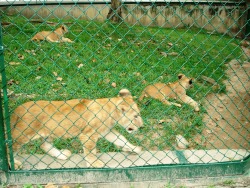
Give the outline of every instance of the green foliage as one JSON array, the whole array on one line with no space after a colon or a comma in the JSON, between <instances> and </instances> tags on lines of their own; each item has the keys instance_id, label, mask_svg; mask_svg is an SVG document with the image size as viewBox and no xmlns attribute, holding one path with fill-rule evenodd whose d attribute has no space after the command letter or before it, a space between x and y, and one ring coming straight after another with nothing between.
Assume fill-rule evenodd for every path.
<instances>
[{"instance_id":1,"label":"green foliage","mask_svg":"<svg viewBox=\"0 0 250 188\"><path fill-rule=\"evenodd\" d=\"M8 188L8 185L6 183L2 183L0 184L1 188Z\"/></svg>"},{"instance_id":2,"label":"green foliage","mask_svg":"<svg viewBox=\"0 0 250 188\"><path fill-rule=\"evenodd\" d=\"M236 183L232 180L227 180L223 182L222 185L225 186L232 186Z\"/></svg>"},{"instance_id":3,"label":"green foliage","mask_svg":"<svg viewBox=\"0 0 250 188\"><path fill-rule=\"evenodd\" d=\"M43 186L42 186L38 184L39 185L26 184L22 186L24 187L22 188L43 188Z\"/></svg>"},{"instance_id":4,"label":"green foliage","mask_svg":"<svg viewBox=\"0 0 250 188\"><path fill-rule=\"evenodd\" d=\"M215 186L214 185L211 185L207 186L207 188L215 188Z\"/></svg>"},{"instance_id":5,"label":"green foliage","mask_svg":"<svg viewBox=\"0 0 250 188\"><path fill-rule=\"evenodd\" d=\"M33 188L33 185L31 184L26 184L22 187L25 188Z\"/></svg>"}]
</instances>

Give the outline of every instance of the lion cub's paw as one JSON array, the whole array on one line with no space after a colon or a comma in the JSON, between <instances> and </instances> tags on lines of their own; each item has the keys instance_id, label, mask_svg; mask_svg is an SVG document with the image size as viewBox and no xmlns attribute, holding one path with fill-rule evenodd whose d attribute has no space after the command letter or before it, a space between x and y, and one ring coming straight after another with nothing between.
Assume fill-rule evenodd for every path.
<instances>
[{"instance_id":1,"label":"lion cub's paw","mask_svg":"<svg viewBox=\"0 0 250 188\"><path fill-rule=\"evenodd\" d=\"M122 150L126 152L130 152L134 154L137 154L141 152L142 151L142 147L136 146L134 146L136 147L132 149L132 148L127 149L129 148L122 148Z\"/></svg>"},{"instance_id":2,"label":"lion cub's paw","mask_svg":"<svg viewBox=\"0 0 250 188\"><path fill-rule=\"evenodd\" d=\"M18 169L22 169L22 163L18 160L14 159L14 166L16 170Z\"/></svg>"},{"instance_id":3,"label":"lion cub's paw","mask_svg":"<svg viewBox=\"0 0 250 188\"><path fill-rule=\"evenodd\" d=\"M122 151L127 152L131 152L137 154L141 152L142 150L142 148L138 146L136 146L132 149L133 148L124 148L126 147L122 148Z\"/></svg>"},{"instance_id":4,"label":"lion cub's paw","mask_svg":"<svg viewBox=\"0 0 250 188\"><path fill-rule=\"evenodd\" d=\"M176 103L175 106L180 107L183 105Z\"/></svg>"},{"instance_id":5,"label":"lion cub's paw","mask_svg":"<svg viewBox=\"0 0 250 188\"><path fill-rule=\"evenodd\" d=\"M94 162L90 164L90 163L87 162L87 167L100 168L104 167L106 165L100 160L95 160Z\"/></svg>"},{"instance_id":6,"label":"lion cub's paw","mask_svg":"<svg viewBox=\"0 0 250 188\"><path fill-rule=\"evenodd\" d=\"M65 149L59 151L62 153L56 158L63 160L64 160L68 159L71 155L72 154L69 150Z\"/></svg>"},{"instance_id":7,"label":"lion cub's paw","mask_svg":"<svg viewBox=\"0 0 250 188\"><path fill-rule=\"evenodd\" d=\"M142 147L138 146L136 146L132 151L138 154L139 153L142 151Z\"/></svg>"}]
</instances>

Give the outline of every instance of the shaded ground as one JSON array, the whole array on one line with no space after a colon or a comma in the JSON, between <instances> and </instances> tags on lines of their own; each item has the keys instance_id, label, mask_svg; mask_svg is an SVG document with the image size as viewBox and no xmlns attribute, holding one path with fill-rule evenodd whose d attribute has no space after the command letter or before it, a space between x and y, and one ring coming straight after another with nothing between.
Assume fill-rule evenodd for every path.
<instances>
[{"instance_id":1,"label":"shaded ground","mask_svg":"<svg viewBox=\"0 0 250 188\"><path fill-rule=\"evenodd\" d=\"M206 97L206 102L205 107L208 113L204 116L203 120L206 124L206 128L203 132L203 134L196 137L196 141L204 146L208 149L216 148L219 149L226 148L237 149L242 148L246 149L250 149L250 124L249 120L250 116L250 101L249 103L250 95L250 78L250 62L245 62L241 65L237 60L233 60L227 64L228 69L226 71L228 78L225 82L227 93L225 94L211 94Z\"/></svg>"},{"instance_id":2,"label":"shaded ground","mask_svg":"<svg viewBox=\"0 0 250 188\"><path fill-rule=\"evenodd\" d=\"M10 185L5 187L7 188L41 188L39 187L46 188L118 188L116 187L123 188L249 188L250 186L250 178L248 177L237 177L235 178L231 178L211 179L207 178L192 180L186 180L178 181L174 183L169 183L165 181L149 182L150 181L138 182L122 182L104 183L94 184L96 183L90 184L80 184L82 183L74 184L64 184L48 183L45 185L37 185L31 186L31 184L27 184L26 187L22 185Z\"/></svg>"}]
</instances>

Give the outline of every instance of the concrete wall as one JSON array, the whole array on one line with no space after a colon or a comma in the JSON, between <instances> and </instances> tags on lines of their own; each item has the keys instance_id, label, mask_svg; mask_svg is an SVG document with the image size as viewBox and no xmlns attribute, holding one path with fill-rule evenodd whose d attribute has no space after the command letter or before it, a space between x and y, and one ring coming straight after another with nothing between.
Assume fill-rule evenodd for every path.
<instances>
[{"instance_id":1,"label":"concrete wall","mask_svg":"<svg viewBox=\"0 0 250 188\"><path fill-rule=\"evenodd\" d=\"M226 33L233 36L238 35L243 35L245 31L244 30L244 26L246 23L246 13L244 7L222 6L199 5L197 6L193 5L177 6L179 5L169 6L142 6L128 5L128 10L133 10L133 14L128 14L125 20L130 23L137 23L139 22L144 25L157 26L165 27L170 28L178 28L193 27L202 28L212 32L215 31L221 33ZM122 11L125 13L124 18L128 11Z\"/></svg>"},{"instance_id":2,"label":"concrete wall","mask_svg":"<svg viewBox=\"0 0 250 188\"><path fill-rule=\"evenodd\" d=\"M245 31L245 26L247 22L247 16L246 5L238 6L208 5L176 4L172 5L162 4L155 5L149 4L148 5L142 4L123 4L122 11L122 16L125 21L131 24L135 24L149 26L157 26L171 28L187 28L191 27L202 28L212 32L225 33L232 36L244 37ZM77 5L48 5L44 6L40 5L24 6L11 6L2 8L5 13L12 14L19 12L23 15L29 18L49 18L56 17L66 19L80 19L104 21L105 20L109 10L109 4L81 4Z\"/></svg>"}]
</instances>

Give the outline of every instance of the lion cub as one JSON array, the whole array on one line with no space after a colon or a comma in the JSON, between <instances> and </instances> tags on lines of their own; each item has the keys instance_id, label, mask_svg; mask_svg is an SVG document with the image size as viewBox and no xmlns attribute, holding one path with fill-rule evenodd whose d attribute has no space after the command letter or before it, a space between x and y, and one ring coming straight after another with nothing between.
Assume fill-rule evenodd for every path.
<instances>
[{"instance_id":1,"label":"lion cub","mask_svg":"<svg viewBox=\"0 0 250 188\"><path fill-rule=\"evenodd\" d=\"M51 141L56 138L67 138L78 137L81 142L82 143L86 162L88 167L104 167L106 164L97 157L96 144L99 138L104 138L113 143L124 151L140 153L141 147L132 145L126 138L113 128L116 123L120 124L129 133L133 133L143 126L143 121L140 115L140 111L137 105L134 101L130 91L126 89L122 89L119 93L119 97L107 98L103 98L91 100L87 99L76 99L65 101L31 101L21 105L15 109L11 117L11 132L13 143L12 147L15 154L13 158L23 145L31 141L39 138L43 138L43 142L40 147L47 153L52 156L65 161L72 153L68 150L59 150L52 145ZM14 160L15 166L16 169L21 167L22 163L18 160Z\"/></svg>"},{"instance_id":2,"label":"lion cub","mask_svg":"<svg viewBox=\"0 0 250 188\"><path fill-rule=\"evenodd\" d=\"M183 74L179 74L178 76L179 80L173 83L163 84L165 83L158 83L151 85L147 86L143 91L140 97L139 96L139 101L140 101L145 97L151 97L159 100L165 104L168 105L174 105L180 107L181 107L181 104L176 103L168 101L169 98L174 99L176 99L184 103L186 103L190 105L194 108L195 111L199 111L199 104L186 94L186 90L190 88L191 87L193 83L193 79L187 77Z\"/></svg>"},{"instance_id":3,"label":"lion cub","mask_svg":"<svg viewBox=\"0 0 250 188\"><path fill-rule=\"evenodd\" d=\"M62 25L54 31L42 31L36 34L35 35L31 40L35 41L46 40L50 42L67 42L71 43L74 41L72 41L68 38L63 37L64 34L68 32L68 30L66 26L64 25Z\"/></svg>"}]
</instances>

